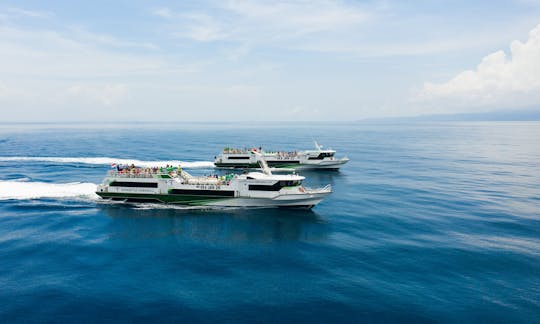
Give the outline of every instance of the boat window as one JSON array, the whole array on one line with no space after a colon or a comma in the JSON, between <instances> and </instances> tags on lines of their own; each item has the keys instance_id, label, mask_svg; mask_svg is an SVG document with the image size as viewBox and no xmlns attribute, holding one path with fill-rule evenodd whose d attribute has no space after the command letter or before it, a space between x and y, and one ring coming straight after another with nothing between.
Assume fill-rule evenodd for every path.
<instances>
[{"instance_id":1,"label":"boat window","mask_svg":"<svg viewBox=\"0 0 540 324\"><path fill-rule=\"evenodd\" d=\"M228 156L230 157L226 157L230 160L245 160L249 159L249 156Z\"/></svg>"},{"instance_id":2,"label":"boat window","mask_svg":"<svg viewBox=\"0 0 540 324\"><path fill-rule=\"evenodd\" d=\"M282 188L281 187L278 181L273 185L249 185L249 190L260 191L278 191Z\"/></svg>"},{"instance_id":3,"label":"boat window","mask_svg":"<svg viewBox=\"0 0 540 324\"><path fill-rule=\"evenodd\" d=\"M301 162L298 160L271 160L267 161L267 163L269 166L273 166L277 165L277 166L281 165L294 164L298 164Z\"/></svg>"},{"instance_id":4,"label":"boat window","mask_svg":"<svg viewBox=\"0 0 540 324\"><path fill-rule=\"evenodd\" d=\"M324 153L320 153L318 156L314 157L310 157L307 159L312 160L321 160L325 158L326 157L333 157L334 155L334 153L332 152L322 152Z\"/></svg>"},{"instance_id":5,"label":"boat window","mask_svg":"<svg viewBox=\"0 0 540 324\"><path fill-rule=\"evenodd\" d=\"M298 185L302 182L300 181L280 181L280 186L283 187L297 186Z\"/></svg>"},{"instance_id":6,"label":"boat window","mask_svg":"<svg viewBox=\"0 0 540 324\"><path fill-rule=\"evenodd\" d=\"M301 184L301 181L279 181L272 185L249 185L249 190L262 191L278 191L282 188L284 187L297 186Z\"/></svg>"}]
</instances>

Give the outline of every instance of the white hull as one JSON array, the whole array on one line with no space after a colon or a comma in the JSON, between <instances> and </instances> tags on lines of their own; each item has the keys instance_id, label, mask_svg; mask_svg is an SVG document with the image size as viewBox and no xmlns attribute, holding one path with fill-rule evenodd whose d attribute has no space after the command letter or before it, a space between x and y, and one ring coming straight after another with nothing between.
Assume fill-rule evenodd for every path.
<instances>
[{"instance_id":1,"label":"white hull","mask_svg":"<svg viewBox=\"0 0 540 324\"><path fill-rule=\"evenodd\" d=\"M286 196L274 198L235 198L206 204L206 206L235 207L305 207L310 208L321 202L328 193L319 193L317 194L308 194L296 195L299 197L292 197Z\"/></svg>"},{"instance_id":2,"label":"white hull","mask_svg":"<svg viewBox=\"0 0 540 324\"><path fill-rule=\"evenodd\" d=\"M96 194L105 199L133 202L149 202L196 206L247 207L301 207L310 208L321 202L324 197L331 193L330 185L319 189L311 189L300 186L304 177L296 175L275 175L256 172L240 175L230 175L221 177L193 177L184 171L179 174L175 172L163 173L145 172L138 172L125 174L113 171L105 178L102 184L98 186Z\"/></svg>"},{"instance_id":3,"label":"white hull","mask_svg":"<svg viewBox=\"0 0 540 324\"><path fill-rule=\"evenodd\" d=\"M349 160L348 158L341 158L343 159L328 161L322 161L321 163L315 164L301 164L297 167L293 168L296 170L306 170L327 169L331 169L336 170L340 169L343 165L347 163Z\"/></svg>"}]
</instances>

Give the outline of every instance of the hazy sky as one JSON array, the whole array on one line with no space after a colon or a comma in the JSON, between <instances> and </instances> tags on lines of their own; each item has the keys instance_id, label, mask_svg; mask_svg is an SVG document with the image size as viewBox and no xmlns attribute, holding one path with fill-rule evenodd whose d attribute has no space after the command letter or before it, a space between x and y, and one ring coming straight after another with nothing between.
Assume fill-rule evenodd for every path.
<instances>
[{"instance_id":1,"label":"hazy sky","mask_svg":"<svg viewBox=\"0 0 540 324\"><path fill-rule=\"evenodd\" d=\"M540 108L540 0L498 1L444 0L404 1L95 1L1 1L0 10L0 121L112 121L357 120L366 118L425 114L479 112L502 109Z\"/></svg>"}]
</instances>

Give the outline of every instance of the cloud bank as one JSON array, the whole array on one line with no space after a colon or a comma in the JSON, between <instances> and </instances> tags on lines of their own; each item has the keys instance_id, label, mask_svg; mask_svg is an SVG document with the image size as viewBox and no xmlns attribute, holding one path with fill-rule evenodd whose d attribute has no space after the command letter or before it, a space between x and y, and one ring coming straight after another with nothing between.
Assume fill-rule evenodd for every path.
<instances>
[{"instance_id":1,"label":"cloud bank","mask_svg":"<svg viewBox=\"0 0 540 324\"><path fill-rule=\"evenodd\" d=\"M235 0L226 2L215 7L213 11L175 12L168 8L160 8L154 11L154 15L173 21L176 31L172 34L176 37L189 39L201 42L220 41L230 41L250 43L268 43L268 41L281 42L298 38L309 35L346 30L350 27L359 25L369 19L371 13L356 6L338 1L317 0L313 1L294 1L270 3L263 1L255 1Z\"/></svg>"},{"instance_id":2,"label":"cloud bank","mask_svg":"<svg viewBox=\"0 0 540 324\"><path fill-rule=\"evenodd\" d=\"M416 99L420 101L445 101L452 104L463 104L469 106L489 106L493 108L509 108L540 105L540 24L529 32L528 40L524 42L516 40L511 43L509 56L501 50L485 56L475 70L467 70L460 73L445 83L425 83Z\"/></svg>"}]
</instances>

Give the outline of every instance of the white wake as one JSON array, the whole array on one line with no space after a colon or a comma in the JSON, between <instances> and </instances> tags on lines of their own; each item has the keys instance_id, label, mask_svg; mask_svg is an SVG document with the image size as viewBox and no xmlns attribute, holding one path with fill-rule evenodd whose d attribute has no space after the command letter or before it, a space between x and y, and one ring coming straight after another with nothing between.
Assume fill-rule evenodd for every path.
<instances>
[{"instance_id":1,"label":"white wake","mask_svg":"<svg viewBox=\"0 0 540 324\"><path fill-rule=\"evenodd\" d=\"M92 183L82 183L78 182L70 183L53 183L39 182L23 181L19 180L14 180L0 181L0 200L16 199L18 200L27 199L50 198L77 198L77 197L94 199L98 197L95 193L97 185Z\"/></svg>"},{"instance_id":2,"label":"white wake","mask_svg":"<svg viewBox=\"0 0 540 324\"><path fill-rule=\"evenodd\" d=\"M8 162L19 161L42 162L65 163L75 163L99 165L111 165L112 163L134 165L142 167L160 167L168 165L176 166L180 165L184 168L213 168L214 166L213 162L209 161L199 161L189 162L176 160L162 161L145 161L133 159L125 159L106 157L23 157L11 156L9 157L0 157L0 161Z\"/></svg>"}]
</instances>

